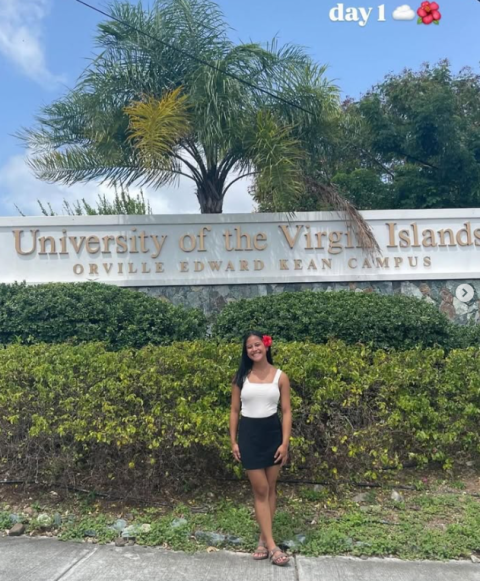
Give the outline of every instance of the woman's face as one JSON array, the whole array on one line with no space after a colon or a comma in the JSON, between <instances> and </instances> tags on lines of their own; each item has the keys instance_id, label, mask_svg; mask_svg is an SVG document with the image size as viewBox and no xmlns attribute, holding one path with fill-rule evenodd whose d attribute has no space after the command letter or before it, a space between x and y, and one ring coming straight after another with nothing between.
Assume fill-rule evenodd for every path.
<instances>
[{"instance_id":1,"label":"woman's face","mask_svg":"<svg viewBox=\"0 0 480 581\"><path fill-rule=\"evenodd\" d=\"M247 354L252 361L257 362L261 361L266 355L266 348L261 338L255 335L253 335L247 338L246 345Z\"/></svg>"}]
</instances>

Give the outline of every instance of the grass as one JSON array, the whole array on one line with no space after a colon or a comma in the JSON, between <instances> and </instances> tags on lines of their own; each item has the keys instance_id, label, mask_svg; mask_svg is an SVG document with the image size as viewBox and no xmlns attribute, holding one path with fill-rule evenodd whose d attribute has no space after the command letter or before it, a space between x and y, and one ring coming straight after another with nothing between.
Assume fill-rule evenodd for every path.
<instances>
[{"instance_id":1,"label":"grass","mask_svg":"<svg viewBox=\"0 0 480 581\"><path fill-rule=\"evenodd\" d=\"M417 490L400 490L403 498L399 501L391 500L391 488L367 489L360 503L352 501L359 490L345 487L315 489L310 486L279 485L278 511L274 523L274 536L278 543L294 540L296 535L304 535L303 543L296 543L292 550L306 556L335 555L376 556L393 556L403 559L452 559L467 558L480 551L480 498L465 491L470 487L458 480L449 482L431 479L428 484L420 483ZM147 507L121 505L97 501L93 496L71 496L56 501L55 506L50 506L47 499L31 501L29 506L53 516L54 512L62 514L62 525L51 532L64 540L85 540L101 543L113 542L118 533L110 528L119 517L126 518L129 524L151 524L150 530L139 534L136 539L137 544L163 547L190 552L207 549L208 541L199 539L198 531L213 532L232 536L220 546L234 550L253 551L258 539L258 528L255 521L250 493L247 484L241 483L214 492L199 491L181 499L173 499L171 508L155 506ZM0 531L9 528L12 508L0 500ZM28 533L45 534L33 517L25 520Z\"/></svg>"}]
</instances>

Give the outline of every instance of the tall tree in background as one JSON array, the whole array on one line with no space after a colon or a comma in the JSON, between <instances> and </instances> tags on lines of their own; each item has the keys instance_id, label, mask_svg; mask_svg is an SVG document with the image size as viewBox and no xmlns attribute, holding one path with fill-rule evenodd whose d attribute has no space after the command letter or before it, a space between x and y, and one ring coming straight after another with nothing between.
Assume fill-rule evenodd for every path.
<instances>
[{"instance_id":1,"label":"tall tree in background","mask_svg":"<svg viewBox=\"0 0 480 581\"><path fill-rule=\"evenodd\" d=\"M216 4L208 0L161 0L149 11L126 2L113 4L110 12L122 22L111 21L100 24L97 41L100 51L72 91L60 100L43 108L36 127L23 133L23 137L34 152L30 164L41 180L70 184L98 179L127 186L133 182L160 187L183 176L191 180L202 213L221 213L225 196L234 182L246 176L254 176L254 196L259 201L269 195L276 210L294 210L303 189L301 162L304 155L303 140L314 135L324 138L333 128L340 112L338 90L326 80L324 67L315 64L303 49L290 45L281 47L275 42L264 48L257 43L234 45L228 37L228 27ZM286 104L259 90L257 86L309 110L308 114ZM174 50L171 46L196 56L202 63ZM124 23L144 32L145 36Z\"/></svg>"},{"instance_id":2,"label":"tall tree in background","mask_svg":"<svg viewBox=\"0 0 480 581\"><path fill-rule=\"evenodd\" d=\"M426 65L418 72L407 70L399 75L390 75L357 102L344 103L344 139L339 142L329 161L332 181L338 185L340 191L361 209L396 208L453 208L478 207L480 203L480 75L467 68L454 75L448 62L443 61L433 66Z\"/></svg>"}]
</instances>

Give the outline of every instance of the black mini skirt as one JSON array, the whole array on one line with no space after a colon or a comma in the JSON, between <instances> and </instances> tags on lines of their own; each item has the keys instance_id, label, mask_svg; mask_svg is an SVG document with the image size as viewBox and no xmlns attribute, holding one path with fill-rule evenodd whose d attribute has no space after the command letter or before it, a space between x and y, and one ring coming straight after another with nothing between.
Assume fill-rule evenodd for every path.
<instances>
[{"instance_id":1,"label":"black mini skirt","mask_svg":"<svg viewBox=\"0 0 480 581\"><path fill-rule=\"evenodd\" d=\"M240 451L242 465L247 470L263 469L275 465L275 461L274 456L278 448L282 443L282 426L278 413L268 417L260 418L241 417L239 428L238 443Z\"/></svg>"}]
</instances>

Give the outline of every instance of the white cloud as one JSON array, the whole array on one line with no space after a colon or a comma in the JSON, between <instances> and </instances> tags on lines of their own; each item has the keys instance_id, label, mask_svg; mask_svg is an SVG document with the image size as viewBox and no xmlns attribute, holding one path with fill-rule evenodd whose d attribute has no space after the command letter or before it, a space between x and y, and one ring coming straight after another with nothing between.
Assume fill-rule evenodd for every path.
<instances>
[{"instance_id":1,"label":"white cloud","mask_svg":"<svg viewBox=\"0 0 480 581\"><path fill-rule=\"evenodd\" d=\"M42 22L49 12L51 5L51 0L0 0L0 52L20 69L22 73L47 88L64 80L59 76L54 75L47 66L42 34Z\"/></svg>"},{"instance_id":2,"label":"white cloud","mask_svg":"<svg viewBox=\"0 0 480 581\"><path fill-rule=\"evenodd\" d=\"M40 200L45 206L50 203L54 211L62 214L62 204L64 199L72 203L83 198L90 204L95 206L99 193L113 199L114 191L106 185L97 183L77 184L70 187L58 184L49 184L36 179L26 162L26 156L19 154L8 159L4 166L0 168L0 207L4 215L18 215L15 205L26 215L41 215L41 210L36 200ZM196 214L200 212L198 202L194 192L194 183L190 180L182 178L177 186L170 186L155 190L151 188L143 188L144 195L149 201L155 214L178 214L189 213ZM253 200L248 193L248 186L252 182L247 178L238 181L230 188L226 196L223 211L227 213L248 213L254 210ZM129 192L134 195L140 191L140 187L132 187Z\"/></svg>"},{"instance_id":3,"label":"white cloud","mask_svg":"<svg viewBox=\"0 0 480 581\"><path fill-rule=\"evenodd\" d=\"M397 7L393 13L393 19L396 20L400 20L404 21L413 20L415 17L415 13L412 8L408 5L404 5Z\"/></svg>"}]
</instances>

